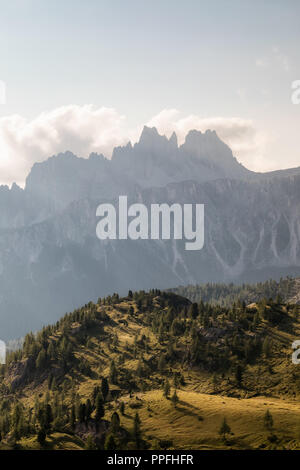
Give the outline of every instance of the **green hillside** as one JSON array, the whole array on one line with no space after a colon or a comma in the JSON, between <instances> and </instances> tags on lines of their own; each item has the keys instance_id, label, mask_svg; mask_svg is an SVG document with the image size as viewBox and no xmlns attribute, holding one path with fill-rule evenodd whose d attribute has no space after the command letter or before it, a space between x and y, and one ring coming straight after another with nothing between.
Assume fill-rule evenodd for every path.
<instances>
[{"instance_id":1,"label":"green hillside","mask_svg":"<svg viewBox=\"0 0 300 470\"><path fill-rule=\"evenodd\" d=\"M65 316L54 325L46 327L36 335L27 335L22 349L10 354L7 363L1 369L0 405L1 409L0 428L2 449L134 449L138 448L153 449L230 449L281 448L300 449L300 366L292 364L292 342L300 336L299 305L283 302L279 297L274 301L263 299L256 303L237 302L231 306L220 306L202 302L192 303L187 299L171 292L153 291L130 293L124 299L116 295L90 303Z\"/></svg>"},{"instance_id":2,"label":"green hillside","mask_svg":"<svg viewBox=\"0 0 300 470\"><path fill-rule=\"evenodd\" d=\"M194 302L208 302L217 305L229 306L239 301L249 303L258 301L264 298L275 300L278 295L287 302L300 303L300 278L295 279L287 277L283 278L279 281L270 280L253 284L233 284L211 283L181 286L168 290L185 297Z\"/></svg>"}]
</instances>

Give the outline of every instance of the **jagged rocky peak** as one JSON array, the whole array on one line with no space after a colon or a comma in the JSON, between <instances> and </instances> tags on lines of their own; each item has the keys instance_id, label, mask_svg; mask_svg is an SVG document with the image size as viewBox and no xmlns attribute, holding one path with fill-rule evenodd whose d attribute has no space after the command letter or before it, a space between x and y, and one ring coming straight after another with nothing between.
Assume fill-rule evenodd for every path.
<instances>
[{"instance_id":1,"label":"jagged rocky peak","mask_svg":"<svg viewBox=\"0 0 300 470\"><path fill-rule=\"evenodd\" d=\"M60 152L57 154L52 156L46 160L47 162L56 161L69 161L74 160L79 158L71 151L68 150L64 152ZM39 163L35 163L34 166L42 163L44 162L37 162Z\"/></svg>"},{"instance_id":2,"label":"jagged rocky peak","mask_svg":"<svg viewBox=\"0 0 300 470\"><path fill-rule=\"evenodd\" d=\"M92 162L101 162L105 160L106 160L106 159L103 154L99 154L95 152L91 152L93 153L90 153L88 160Z\"/></svg>"},{"instance_id":3,"label":"jagged rocky peak","mask_svg":"<svg viewBox=\"0 0 300 470\"><path fill-rule=\"evenodd\" d=\"M0 192L3 193L8 193L10 190L8 185L0 185Z\"/></svg>"},{"instance_id":4,"label":"jagged rocky peak","mask_svg":"<svg viewBox=\"0 0 300 470\"><path fill-rule=\"evenodd\" d=\"M70 151L65 151L52 156L47 159L40 162L35 162L32 167L26 179L26 187L36 175L40 176L47 173L51 168L51 171L58 166L64 165L68 165L72 162L78 161L78 157Z\"/></svg>"},{"instance_id":5,"label":"jagged rocky peak","mask_svg":"<svg viewBox=\"0 0 300 470\"><path fill-rule=\"evenodd\" d=\"M114 147L111 160L114 161L120 157L121 156L125 154L131 153L133 147L132 146L131 142L129 141L126 146L120 146Z\"/></svg>"},{"instance_id":6,"label":"jagged rocky peak","mask_svg":"<svg viewBox=\"0 0 300 470\"><path fill-rule=\"evenodd\" d=\"M68 150L67 151L58 153L56 157L59 158L68 158L72 159L74 158L78 158L74 153Z\"/></svg>"},{"instance_id":7,"label":"jagged rocky peak","mask_svg":"<svg viewBox=\"0 0 300 470\"><path fill-rule=\"evenodd\" d=\"M177 136L175 132L173 132L169 140L170 143L173 147L178 148L178 141Z\"/></svg>"},{"instance_id":8,"label":"jagged rocky peak","mask_svg":"<svg viewBox=\"0 0 300 470\"><path fill-rule=\"evenodd\" d=\"M153 147L160 148L160 147L165 148L165 147L168 142L168 140L166 136L162 135L160 135L155 127L149 128L151 127L145 126L144 127L140 137L139 142L135 145L136 147L153 148Z\"/></svg>"},{"instance_id":9,"label":"jagged rocky peak","mask_svg":"<svg viewBox=\"0 0 300 470\"><path fill-rule=\"evenodd\" d=\"M23 193L23 189L14 182L11 186L10 189L8 185L0 185L0 194L5 194L10 195L17 194L21 194Z\"/></svg>"},{"instance_id":10,"label":"jagged rocky peak","mask_svg":"<svg viewBox=\"0 0 300 470\"><path fill-rule=\"evenodd\" d=\"M198 130L191 130L187 135L184 143L181 147L185 151L193 155L197 156L201 158L208 158L217 159L226 157L229 158L233 158L232 152L230 148L220 139L215 131L208 130L204 133Z\"/></svg>"},{"instance_id":11,"label":"jagged rocky peak","mask_svg":"<svg viewBox=\"0 0 300 470\"><path fill-rule=\"evenodd\" d=\"M22 194L24 190L19 185L14 182L11 187L10 189L11 193L16 194Z\"/></svg>"}]
</instances>

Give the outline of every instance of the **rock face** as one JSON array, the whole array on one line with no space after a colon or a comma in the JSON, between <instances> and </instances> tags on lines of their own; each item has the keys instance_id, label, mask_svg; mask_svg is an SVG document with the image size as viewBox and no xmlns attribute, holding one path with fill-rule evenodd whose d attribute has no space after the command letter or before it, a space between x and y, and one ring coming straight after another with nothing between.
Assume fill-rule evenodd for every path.
<instances>
[{"instance_id":1,"label":"rock face","mask_svg":"<svg viewBox=\"0 0 300 470\"><path fill-rule=\"evenodd\" d=\"M121 295L130 290L173 287L180 284L214 281L256 281L288 275L300 275L300 170L263 175L252 173L238 163L227 146L211 131L203 133L191 130L182 146L178 147L175 134L169 139L159 135L155 129L145 128L137 144L115 149L111 161L93 153L89 159L81 159L68 152L34 165L23 190L14 185L10 190L6 187L0 188L0 333L1 339L15 338L57 320L62 314L98 297L118 291ZM96 207L102 202L115 200L120 194L128 194L129 203L142 202L148 207L151 203L194 203L205 204L205 243L202 251L185 251L183 241L175 240L99 240L96 236Z\"/></svg>"},{"instance_id":2,"label":"rock face","mask_svg":"<svg viewBox=\"0 0 300 470\"><path fill-rule=\"evenodd\" d=\"M11 383L11 388L13 392L16 388L17 388L25 384L25 382L30 373L32 369L32 360L28 358L28 359L13 363L13 365L10 369L9 372Z\"/></svg>"},{"instance_id":3,"label":"rock face","mask_svg":"<svg viewBox=\"0 0 300 470\"><path fill-rule=\"evenodd\" d=\"M105 436L105 432L106 434L109 429L110 425L110 422L106 420L101 420L97 425L94 420L90 419L87 423L77 423L75 428L74 431L79 437L85 440L89 437L87 436L92 436L94 440L101 441Z\"/></svg>"},{"instance_id":4,"label":"rock face","mask_svg":"<svg viewBox=\"0 0 300 470\"><path fill-rule=\"evenodd\" d=\"M288 299L289 302L293 304L299 304L300 306L300 278L296 279L295 279L292 293Z\"/></svg>"}]
</instances>

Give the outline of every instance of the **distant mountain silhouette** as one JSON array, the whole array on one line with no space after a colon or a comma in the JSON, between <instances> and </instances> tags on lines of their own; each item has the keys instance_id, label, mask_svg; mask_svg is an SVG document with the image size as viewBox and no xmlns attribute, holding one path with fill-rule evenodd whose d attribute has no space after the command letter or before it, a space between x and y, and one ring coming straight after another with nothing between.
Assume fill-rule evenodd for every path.
<instances>
[{"instance_id":1,"label":"distant mountain silhouette","mask_svg":"<svg viewBox=\"0 0 300 470\"><path fill-rule=\"evenodd\" d=\"M63 313L100 296L117 291L123 294L129 289L165 288L182 284L212 281L255 281L290 274L300 275L300 168L262 174L249 171L236 160L228 146L220 140L214 131L190 131L182 145L178 146L175 133L169 138L158 134L157 129L145 127L137 144L115 148L111 160L104 159L103 155L91 154L88 159L79 158L69 152L54 156L43 162L35 164L27 178L24 190L15 185L10 189L5 186L0 187L0 333L2 339L15 338L59 318ZM131 202L158 203L205 203L205 248L198 252L186 252L182 241L121 240L101 241L96 238L96 207L103 201L114 201L122 194L127 194Z\"/></svg>"}]
</instances>

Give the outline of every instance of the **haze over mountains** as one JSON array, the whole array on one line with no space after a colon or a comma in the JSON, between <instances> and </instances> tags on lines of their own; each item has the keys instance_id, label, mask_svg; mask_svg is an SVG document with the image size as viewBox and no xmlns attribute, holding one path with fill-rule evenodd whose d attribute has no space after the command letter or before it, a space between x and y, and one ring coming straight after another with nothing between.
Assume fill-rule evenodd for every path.
<instances>
[{"instance_id":1,"label":"haze over mountains","mask_svg":"<svg viewBox=\"0 0 300 470\"><path fill-rule=\"evenodd\" d=\"M183 145L178 147L175 133L169 139L158 134L155 128L145 127L137 144L115 148L111 161L92 153L88 159L78 158L69 152L53 156L44 162L35 164L27 178L24 190L15 185L10 189L5 186L0 187L0 338L14 338L56 320L65 312L89 301L113 292L126 293L128 289L167 288L182 284L216 281L256 281L288 275L300 275L300 168L265 174L259 174L249 171L236 160L228 146L222 142L214 131L190 131ZM96 238L96 207L103 201L113 201L123 194L128 194L129 202L158 203L205 203L205 247L199 252L184 251L184 241L122 240L101 241Z\"/></svg>"}]
</instances>

